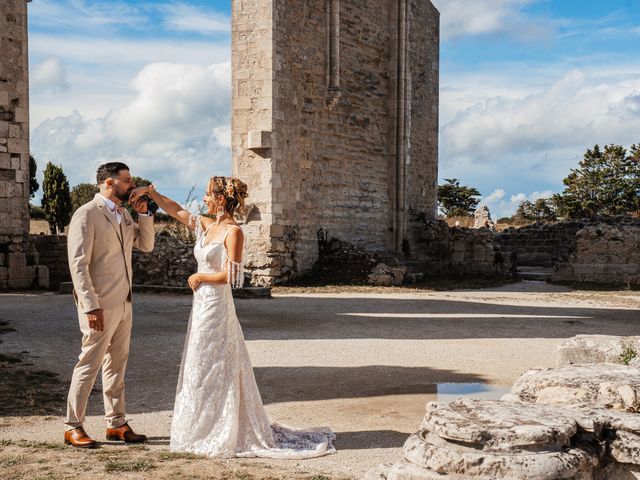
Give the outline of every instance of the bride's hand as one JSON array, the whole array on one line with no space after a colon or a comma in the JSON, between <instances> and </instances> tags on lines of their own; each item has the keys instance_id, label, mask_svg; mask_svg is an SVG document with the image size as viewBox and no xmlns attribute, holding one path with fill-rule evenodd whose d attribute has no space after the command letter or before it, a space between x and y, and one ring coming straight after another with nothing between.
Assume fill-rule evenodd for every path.
<instances>
[{"instance_id":1,"label":"bride's hand","mask_svg":"<svg viewBox=\"0 0 640 480\"><path fill-rule=\"evenodd\" d=\"M144 186L138 187L132 190L129 196L129 203L132 204L139 198L147 194L152 191L155 191L155 187L152 185L148 185L150 186Z\"/></svg>"},{"instance_id":2,"label":"bride's hand","mask_svg":"<svg viewBox=\"0 0 640 480\"><path fill-rule=\"evenodd\" d=\"M203 282L202 281L201 276L199 273L195 273L190 276L188 280L188 284L190 288L194 291L196 291Z\"/></svg>"}]
</instances>

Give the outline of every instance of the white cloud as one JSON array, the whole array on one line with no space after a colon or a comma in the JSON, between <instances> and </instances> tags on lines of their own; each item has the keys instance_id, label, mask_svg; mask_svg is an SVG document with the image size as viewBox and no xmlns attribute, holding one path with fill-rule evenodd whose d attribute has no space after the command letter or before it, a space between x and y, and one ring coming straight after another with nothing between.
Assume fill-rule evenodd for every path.
<instances>
[{"instance_id":1,"label":"white cloud","mask_svg":"<svg viewBox=\"0 0 640 480\"><path fill-rule=\"evenodd\" d=\"M488 205L493 203L498 202L503 199L506 193L504 189L499 188L499 189L494 190L490 195L482 199L482 204L486 204Z\"/></svg>"},{"instance_id":2,"label":"white cloud","mask_svg":"<svg viewBox=\"0 0 640 480\"><path fill-rule=\"evenodd\" d=\"M441 129L441 160L452 167L480 165L497 170L505 167L508 158L513 172L520 177L526 173L555 175L555 182L559 182L568 172L568 167L589 147L597 143L603 144L616 143L627 145L637 142L640 129L640 71L633 75L608 74L604 71L595 74L575 69L544 88L533 87L530 93L519 97L499 96L483 98L473 94L466 100L470 105L457 111Z\"/></svg>"},{"instance_id":3,"label":"white cloud","mask_svg":"<svg viewBox=\"0 0 640 480\"><path fill-rule=\"evenodd\" d=\"M538 38L542 36L548 36L553 29L551 22L528 16L523 12L523 8L539 0L434 0L435 5L441 13L441 22L443 39L492 34L506 34L524 39Z\"/></svg>"},{"instance_id":4,"label":"white cloud","mask_svg":"<svg viewBox=\"0 0 640 480\"><path fill-rule=\"evenodd\" d=\"M194 32L204 34L229 33L231 29L231 20L228 16L215 11L200 9L184 3L174 3L161 8L165 16L165 26L171 30Z\"/></svg>"},{"instance_id":5,"label":"white cloud","mask_svg":"<svg viewBox=\"0 0 640 480\"><path fill-rule=\"evenodd\" d=\"M83 0L39 0L29 5L29 21L32 26L40 26L48 28L55 27L71 27L77 30L116 25L139 25L145 22L145 17L139 9L122 2L116 1L102 2L98 1L92 2L87 2Z\"/></svg>"},{"instance_id":6,"label":"white cloud","mask_svg":"<svg viewBox=\"0 0 640 480\"><path fill-rule=\"evenodd\" d=\"M136 95L129 103L99 118L87 119L77 110L69 115L45 120L32 131L32 149L41 166L48 161L63 165L72 185L82 182L92 182L97 165L110 161L122 161L130 166L133 174L153 179L160 189L187 190L193 186L201 187L203 180L215 173L226 173L230 171L230 147L222 141L230 120L230 64L226 62L206 67L196 65L162 63L149 65L142 69L131 83Z\"/></svg>"},{"instance_id":7,"label":"white cloud","mask_svg":"<svg viewBox=\"0 0 640 480\"><path fill-rule=\"evenodd\" d=\"M45 91L54 92L66 90L68 88L66 67L60 58L49 56L39 63L33 66L30 73L30 88L35 91Z\"/></svg>"},{"instance_id":8,"label":"white cloud","mask_svg":"<svg viewBox=\"0 0 640 480\"><path fill-rule=\"evenodd\" d=\"M503 217L512 216L515 212L517 208L523 201L527 200L533 202L541 198L550 198L553 194L553 192L549 190L543 191L535 191L529 194L521 192L511 195L507 200L505 190L501 188L494 190L494 192L482 200L481 204L488 207L494 220Z\"/></svg>"}]
</instances>

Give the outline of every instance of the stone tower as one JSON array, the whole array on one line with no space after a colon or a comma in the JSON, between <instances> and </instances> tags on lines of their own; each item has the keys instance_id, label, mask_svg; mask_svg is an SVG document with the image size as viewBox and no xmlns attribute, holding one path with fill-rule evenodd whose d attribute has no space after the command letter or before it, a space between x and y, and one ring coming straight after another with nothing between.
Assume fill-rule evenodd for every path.
<instances>
[{"instance_id":1,"label":"stone tower","mask_svg":"<svg viewBox=\"0 0 640 480\"><path fill-rule=\"evenodd\" d=\"M2 52L0 63L0 289L13 288L25 288L33 286L45 286L48 280L48 273L46 267L36 267L37 258L28 253L29 217L28 207L29 195L29 119L27 17L27 0L0 0L0 52Z\"/></svg>"},{"instance_id":2,"label":"stone tower","mask_svg":"<svg viewBox=\"0 0 640 480\"><path fill-rule=\"evenodd\" d=\"M250 196L247 201L253 205L246 222L247 262L256 284L272 284L301 274L309 269L318 257L317 231L321 228L332 236L372 251L407 253L412 247L406 235L413 218L434 219L436 211L439 63L439 13L429 0L305 0L232 0L232 144L234 173L248 183Z\"/></svg>"}]
</instances>

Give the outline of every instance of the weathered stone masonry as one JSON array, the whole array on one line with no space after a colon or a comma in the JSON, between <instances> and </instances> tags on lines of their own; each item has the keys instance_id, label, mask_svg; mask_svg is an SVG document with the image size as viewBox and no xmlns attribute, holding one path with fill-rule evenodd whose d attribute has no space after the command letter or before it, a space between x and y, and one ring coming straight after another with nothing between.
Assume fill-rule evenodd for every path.
<instances>
[{"instance_id":1,"label":"weathered stone masonry","mask_svg":"<svg viewBox=\"0 0 640 480\"><path fill-rule=\"evenodd\" d=\"M351 0L332 0L297 2L290 0L233 0L232 63L233 100L232 137L234 172L248 183L253 208L246 225L248 264L256 284L271 284L306 272L318 257L317 231L321 228L333 236L372 251L403 251L411 248L405 235L413 217L434 218L436 209L439 35L439 14L429 1L381 0L358 2Z\"/></svg>"},{"instance_id":2,"label":"weathered stone masonry","mask_svg":"<svg viewBox=\"0 0 640 480\"><path fill-rule=\"evenodd\" d=\"M0 64L0 289L13 288L23 288L47 284L48 278L47 268L37 268L37 256L28 255L29 214L28 210L29 188L29 125L28 80L27 7L27 0L0 0L0 50L2 57Z\"/></svg>"}]
</instances>

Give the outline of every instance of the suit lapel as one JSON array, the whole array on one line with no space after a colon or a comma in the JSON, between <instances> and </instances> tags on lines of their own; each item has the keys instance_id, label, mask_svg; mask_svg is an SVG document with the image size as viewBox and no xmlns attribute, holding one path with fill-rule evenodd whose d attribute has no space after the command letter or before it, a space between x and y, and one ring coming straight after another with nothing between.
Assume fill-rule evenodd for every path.
<instances>
[{"instance_id":1,"label":"suit lapel","mask_svg":"<svg viewBox=\"0 0 640 480\"><path fill-rule=\"evenodd\" d=\"M96 194L95 201L98 208L111 224L113 227L118 237L122 246L123 240L120 228L115 217L109 210L107 206L101 198L101 197Z\"/></svg>"}]
</instances>

